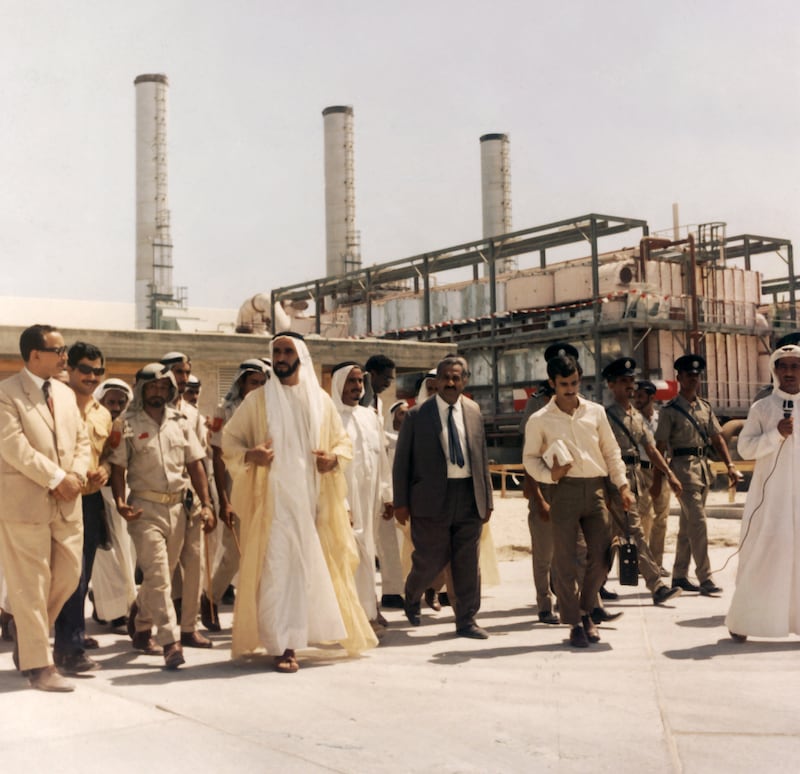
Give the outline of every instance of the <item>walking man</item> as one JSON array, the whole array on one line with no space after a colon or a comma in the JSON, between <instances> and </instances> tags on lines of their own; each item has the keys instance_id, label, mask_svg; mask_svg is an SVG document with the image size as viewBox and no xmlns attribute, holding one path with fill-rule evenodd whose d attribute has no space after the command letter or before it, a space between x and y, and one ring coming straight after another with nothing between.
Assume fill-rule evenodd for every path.
<instances>
[{"instance_id":1,"label":"walking man","mask_svg":"<svg viewBox=\"0 0 800 774\"><path fill-rule=\"evenodd\" d=\"M393 469L395 518L403 525L410 519L413 545L412 567L405 584L405 611L410 624L420 625L420 599L449 561L453 580L453 603L457 635L484 640L489 634L474 621L480 605L479 543L484 522L488 521L493 510L492 490L482 416L476 403L462 395L469 374L465 359L450 355L437 365L436 396L409 411L399 433Z\"/></svg>"}]
</instances>

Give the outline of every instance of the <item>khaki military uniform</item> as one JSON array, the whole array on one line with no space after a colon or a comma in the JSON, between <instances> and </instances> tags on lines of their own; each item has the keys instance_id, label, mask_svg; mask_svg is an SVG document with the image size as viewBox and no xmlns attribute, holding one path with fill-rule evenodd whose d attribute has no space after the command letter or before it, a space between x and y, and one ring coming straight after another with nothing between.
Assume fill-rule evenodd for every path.
<instances>
[{"instance_id":1,"label":"khaki military uniform","mask_svg":"<svg viewBox=\"0 0 800 774\"><path fill-rule=\"evenodd\" d=\"M670 448L672 457L670 466L683 487L683 493L679 500L681 512L675 562L673 569L673 579L687 578L691 557L695 561L697 577L701 584L712 577L709 557L705 503L713 478L707 456L707 440L721 433L721 427L709 404L698 397L692 405L683 396L679 395L662 408L655 437L657 442L665 444ZM681 408L693 418L705 434L705 439L691 421L677 407Z\"/></svg>"},{"instance_id":2,"label":"khaki military uniform","mask_svg":"<svg viewBox=\"0 0 800 774\"><path fill-rule=\"evenodd\" d=\"M655 441L640 412L632 407L626 412L619 403L615 403L606 408L611 428L620 447L621 456L626 466L626 474L632 492L638 499L644 487L639 450L639 446L655 446ZM623 536L627 526L627 532L637 545L639 560L639 570L651 593L664 584L660 577L660 565L655 561L645 537L638 509L638 501L625 515L619 491L611 484L609 509L612 515L612 529L615 535Z\"/></svg>"},{"instance_id":3,"label":"khaki military uniform","mask_svg":"<svg viewBox=\"0 0 800 774\"><path fill-rule=\"evenodd\" d=\"M171 579L181 553L188 518L199 522L201 505L195 497L189 514L185 505L186 492L191 488L186 464L205 458L205 453L193 429L183 414L168 406L160 425L144 411L129 411L120 420L123 440L110 456L110 463L127 469L127 480L130 490L129 505L144 512L138 519L128 522L128 530L134 544L143 579L137 599L136 631L149 631L156 626L155 638L161 646L181 640L171 596Z\"/></svg>"},{"instance_id":4,"label":"khaki military uniform","mask_svg":"<svg viewBox=\"0 0 800 774\"><path fill-rule=\"evenodd\" d=\"M218 604L228 587L232 582L239 569L240 518L235 515L230 528L223 525L221 534L222 550L219 563L213 573L211 588L206 591L214 603ZM223 428L240 404L242 400L238 400L233 404L226 402L217 407L212 427L213 431L210 438L210 444L212 448L222 449L222 438ZM227 473L225 484L229 499L231 494L231 477ZM212 561L208 556L206 561Z\"/></svg>"},{"instance_id":5,"label":"khaki military uniform","mask_svg":"<svg viewBox=\"0 0 800 774\"><path fill-rule=\"evenodd\" d=\"M198 510L194 509L185 522L185 533L178 565L173 575L172 594L174 599L181 599L180 629L182 633L190 633L195 631L200 610L200 596L202 588L203 568L203 521ZM203 459L209 484L209 495L213 489L211 482L211 472L207 463L207 434L202 416L196 408L181 399L176 409L185 416L203 450ZM195 502L199 500L197 493L193 493Z\"/></svg>"},{"instance_id":6,"label":"khaki military uniform","mask_svg":"<svg viewBox=\"0 0 800 774\"><path fill-rule=\"evenodd\" d=\"M644 449L640 447L643 487L638 499L640 517L645 536L654 559L659 566L663 568L663 558L670 506L671 496L671 490L666 484L662 485L659 495L653 498L650 492L654 478L654 467L648 458ZM654 434L657 427L659 414L658 410L654 410L651 418L643 417L648 428Z\"/></svg>"}]
</instances>

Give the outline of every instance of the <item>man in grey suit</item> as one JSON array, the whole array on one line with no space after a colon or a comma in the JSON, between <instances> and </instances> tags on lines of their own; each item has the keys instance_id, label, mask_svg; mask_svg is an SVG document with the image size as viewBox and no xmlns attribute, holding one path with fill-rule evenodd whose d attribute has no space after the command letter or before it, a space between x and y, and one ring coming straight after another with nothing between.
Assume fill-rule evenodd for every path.
<instances>
[{"instance_id":1,"label":"man in grey suit","mask_svg":"<svg viewBox=\"0 0 800 774\"><path fill-rule=\"evenodd\" d=\"M479 542L483 525L490 518L493 506L491 483L482 417L476 403L462 395L468 376L466 361L462 357L448 356L438 364L435 396L411 409L402 425L397 442L393 471L395 517L403 525L411 518L411 534L414 547L412 566L405 585L405 612L412 626L420 624L420 602L422 595L449 562L452 572L456 631L459 636L485 640L489 634L474 621L480 606Z\"/></svg>"},{"instance_id":2,"label":"man in grey suit","mask_svg":"<svg viewBox=\"0 0 800 774\"><path fill-rule=\"evenodd\" d=\"M60 333L53 326L35 325L23 331L19 344L25 367L17 374L0 383L0 563L5 571L11 612L14 616L15 665L27 675L33 688L48 691L71 691L74 687L55 670L49 644L49 629L66 601L77 588L81 571L83 533L81 490L86 483L90 456L90 442L72 390L55 378L65 369L67 348Z\"/></svg>"}]
</instances>

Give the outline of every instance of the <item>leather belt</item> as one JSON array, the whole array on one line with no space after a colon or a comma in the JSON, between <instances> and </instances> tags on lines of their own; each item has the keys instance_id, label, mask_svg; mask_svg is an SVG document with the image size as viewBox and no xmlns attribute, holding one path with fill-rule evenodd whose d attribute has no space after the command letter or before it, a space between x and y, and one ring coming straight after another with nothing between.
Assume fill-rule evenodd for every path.
<instances>
[{"instance_id":1,"label":"leather belt","mask_svg":"<svg viewBox=\"0 0 800 774\"><path fill-rule=\"evenodd\" d=\"M640 464L642 469L650 469L654 466L653 465L650 461L642 460L641 459Z\"/></svg>"},{"instance_id":2,"label":"leather belt","mask_svg":"<svg viewBox=\"0 0 800 774\"><path fill-rule=\"evenodd\" d=\"M639 464L641 460L638 455L622 455L622 460L626 465L630 466Z\"/></svg>"},{"instance_id":3,"label":"leather belt","mask_svg":"<svg viewBox=\"0 0 800 774\"><path fill-rule=\"evenodd\" d=\"M680 448L676 448L672 450L672 457L694 456L703 457L708 456L705 447L682 447Z\"/></svg>"},{"instance_id":4,"label":"leather belt","mask_svg":"<svg viewBox=\"0 0 800 774\"><path fill-rule=\"evenodd\" d=\"M172 493L165 493L147 490L140 490L135 492L131 492L132 497L148 501L165 505L173 505L183 501L184 495L183 491Z\"/></svg>"}]
</instances>

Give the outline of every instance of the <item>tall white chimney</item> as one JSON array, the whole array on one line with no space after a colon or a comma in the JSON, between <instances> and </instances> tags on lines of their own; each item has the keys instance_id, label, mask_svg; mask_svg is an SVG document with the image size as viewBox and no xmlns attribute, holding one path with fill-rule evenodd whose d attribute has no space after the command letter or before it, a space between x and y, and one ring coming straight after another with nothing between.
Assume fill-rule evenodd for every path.
<instances>
[{"instance_id":1,"label":"tall white chimney","mask_svg":"<svg viewBox=\"0 0 800 774\"><path fill-rule=\"evenodd\" d=\"M481 153L482 209L483 231L484 238L502 235L512 230L511 206L510 148L508 134L491 133L480 136ZM513 271L517 266L515 257L497 261L496 267L497 273Z\"/></svg>"},{"instance_id":2,"label":"tall white chimney","mask_svg":"<svg viewBox=\"0 0 800 774\"><path fill-rule=\"evenodd\" d=\"M355 200L353 134L353 108L349 106L329 106L322 111L324 123L325 202L326 224L326 276L338 276L358 268L361 263L359 238L355 228Z\"/></svg>"},{"instance_id":3,"label":"tall white chimney","mask_svg":"<svg viewBox=\"0 0 800 774\"><path fill-rule=\"evenodd\" d=\"M157 309L160 301L173 300L172 269L172 242L170 234L170 213L168 207L167 143L167 98L168 80L164 74L143 74L135 78L136 100L136 272L135 285L136 329L157 328Z\"/></svg>"}]
</instances>

